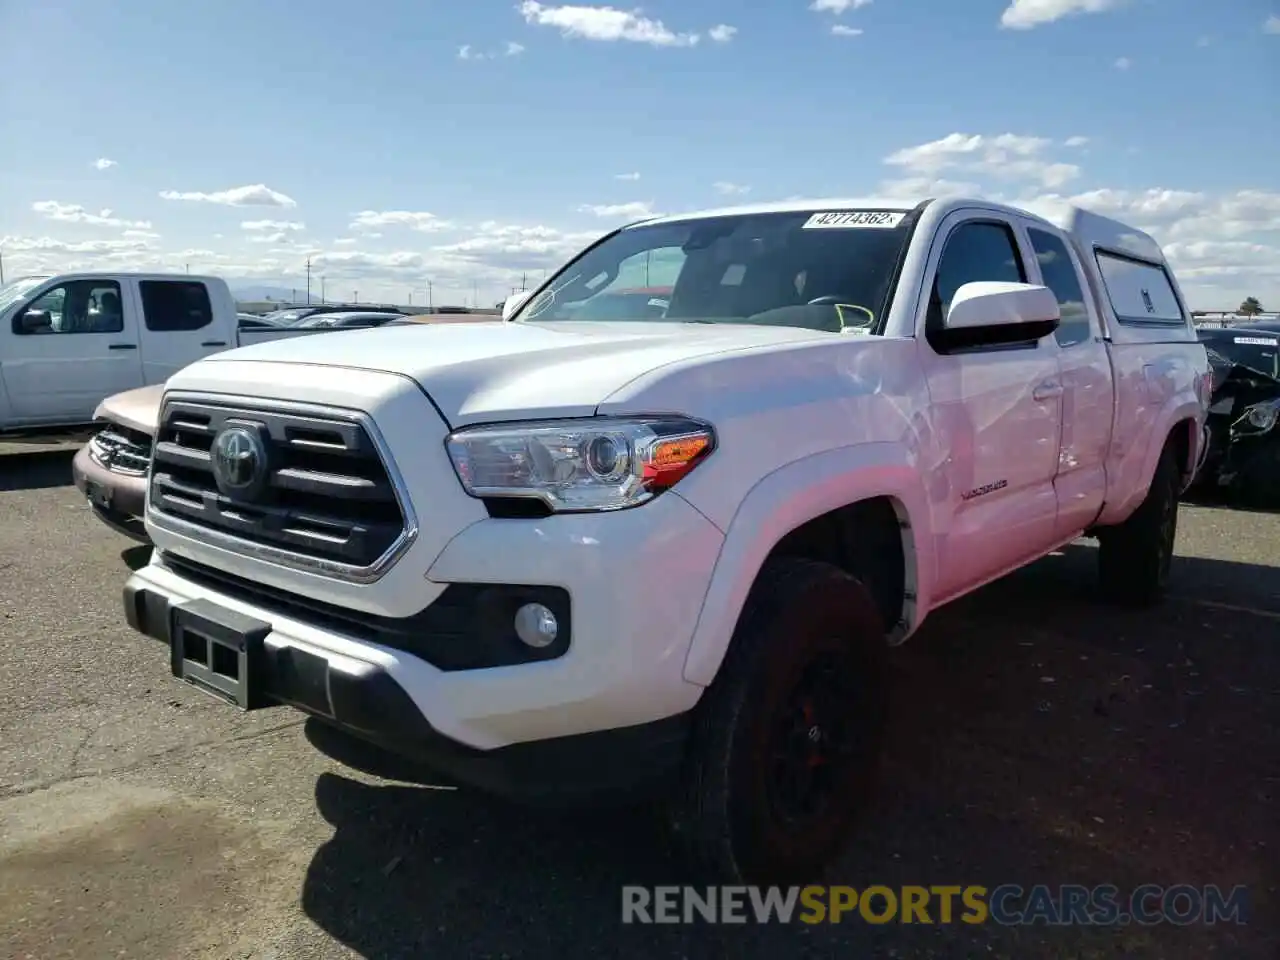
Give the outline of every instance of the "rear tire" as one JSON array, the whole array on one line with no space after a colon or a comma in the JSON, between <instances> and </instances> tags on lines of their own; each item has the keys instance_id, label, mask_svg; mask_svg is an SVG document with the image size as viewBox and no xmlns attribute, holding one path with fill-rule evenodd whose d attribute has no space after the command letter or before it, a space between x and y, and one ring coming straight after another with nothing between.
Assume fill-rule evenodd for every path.
<instances>
[{"instance_id":1,"label":"rear tire","mask_svg":"<svg viewBox=\"0 0 1280 960\"><path fill-rule=\"evenodd\" d=\"M1135 512L1124 523L1099 530L1098 570L1101 592L1108 601L1129 606L1149 606L1160 602L1165 596L1173 556L1182 478L1173 443L1167 442L1163 450L1146 496Z\"/></svg>"},{"instance_id":2,"label":"rear tire","mask_svg":"<svg viewBox=\"0 0 1280 960\"><path fill-rule=\"evenodd\" d=\"M697 874L709 883L800 884L814 882L842 849L843 842L873 790L880 759L886 712L885 630L872 597L863 584L834 566L805 559L781 558L766 563L747 602L723 665L699 705L687 765L671 810L672 825Z\"/></svg>"}]
</instances>

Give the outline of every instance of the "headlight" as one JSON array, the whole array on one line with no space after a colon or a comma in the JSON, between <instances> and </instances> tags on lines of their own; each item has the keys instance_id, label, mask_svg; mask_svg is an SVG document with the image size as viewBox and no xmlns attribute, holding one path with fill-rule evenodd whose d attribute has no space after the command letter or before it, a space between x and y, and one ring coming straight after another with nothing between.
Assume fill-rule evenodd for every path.
<instances>
[{"instance_id":1,"label":"headlight","mask_svg":"<svg viewBox=\"0 0 1280 960\"><path fill-rule=\"evenodd\" d=\"M1238 422L1238 425L1246 425L1252 431L1263 433L1270 431L1275 425L1280 414L1280 404L1276 401L1268 401L1250 406Z\"/></svg>"},{"instance_id":2,"label":"headlight","mask_svg":"<svg viewBox=\"0 0 1280 960\"><path fill-rule=\"evenodd\" d=\"M474 498L537 498L555 512L600 511L621 509L642 504L679 481L715 448L715 435L710 425L686 418L664 417L641 417L620 419L601 418L509 424L462 429L448 436L448 452L465 491Z\"/></svg>"}]
</instances>

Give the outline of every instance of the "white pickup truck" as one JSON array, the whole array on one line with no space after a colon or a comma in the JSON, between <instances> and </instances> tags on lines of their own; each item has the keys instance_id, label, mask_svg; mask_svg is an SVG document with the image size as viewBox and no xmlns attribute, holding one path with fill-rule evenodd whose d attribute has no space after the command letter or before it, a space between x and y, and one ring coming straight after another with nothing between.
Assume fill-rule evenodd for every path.
<instances>
[{"instance_id":1,"label":"white pickup truck","mask_svg":"<svg viewBox=\"0 0 1280 960\"><path fill-rule=\"evenodd\" d=\"M215 277L182 274L78 273L20 278L0 288L0 433L42 431L89 425L98 404L110 395L161 382L185 365L216 352L252 343L316 332L282 328L240 329L235 301L225 281Z\"/></svg>"},{"instance_id":2,"label":"white pickup truck","mask_svg":"<svg viewBox=\"0 0 1280 960\"><path fill-rule=\"evenodd\" d=\"M149 481L145 526L158 550L123 590L130 625L167 645L172 674L243 709L283 703L485 789L546 803L657 786L696 862L722 881L809 883L838 851L877 763L885 714L885 655L943 605L1084 535L1098 538L1101 591L1118 602L1153 603L1166 590L1180 498L1201 460L1210 370L1180 290L1156 242L1135 228L1076 209L1057 222L980 199L822 201L754 206L643 221L612 233L578 255L530 296L509 301L507 322L379 330L227 352L189 366L167 383ZM594 320L591 299L660 282L671 287L660 319Z\"/></svg>"}]
</instances>

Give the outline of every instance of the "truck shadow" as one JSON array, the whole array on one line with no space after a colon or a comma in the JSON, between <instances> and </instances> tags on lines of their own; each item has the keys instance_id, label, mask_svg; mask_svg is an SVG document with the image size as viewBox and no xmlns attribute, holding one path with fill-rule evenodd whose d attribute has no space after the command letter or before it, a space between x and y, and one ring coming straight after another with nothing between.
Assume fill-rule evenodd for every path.
<instances>
[{"instance_id":1,"label":"truck shadow","mask_svg":"<svg viewBox=\"0 0 1280 960\"><path fill-rule=\"evenodd\" d=\"M310 864L302 890L302 908L320 927L361 956L531 957L598 954L621 958L831 956L1082 958L1118 956L1274 958L1277 954L1280 826L1272 806L1280 772L1280 649L1280 569L1179 557L1172 601L1152 611L1113 610L1095 601L1093 548L1073 546L940 611L912 643L895 653L895 722L878 809L830 874L827 882L854 885L1114 884L1126 891L1145 883L1250 887L1251 926L1062 927L941 924L871 924L851 915L838 925L622 925L622 885L681 884L682 867L653 808L556 814L518 808L466 791L368 783L325 773L315 786L318 809L335 831ZM312 742L345 763L364 755L367 773L412 781L420 775L350 741L313 734Z\"/></svg>"},{"instance_id":2,"label":"truck shadow","mask_svg":"<svg viewBox=\"0 0 1280 960\"><path fill-rule=\"evenodd\" d=\"M39 490L73 485L71 465L77 449L61 449L12 452L14 445L6 443L7 452L0 453L0 491Z\"/></svg>"}]
</instances>

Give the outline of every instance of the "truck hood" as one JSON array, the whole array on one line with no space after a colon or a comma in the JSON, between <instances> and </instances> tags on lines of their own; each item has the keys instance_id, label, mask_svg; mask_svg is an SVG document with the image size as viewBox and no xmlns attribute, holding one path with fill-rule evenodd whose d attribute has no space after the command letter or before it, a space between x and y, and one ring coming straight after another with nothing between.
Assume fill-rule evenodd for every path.
<instances>
[{"instance_id":1,"label":"truck hood","mask_svg":"<svg viewBox=\"0 0 1280 960\"><path fill-rule=\"evenodd\" d=\"M215 354L199 362L203 366L232 360L314 365L387 372L411 378L422 387L451 426L526 418L591 415L602 401L629 382L660 367L727 351L827 339L838 335L799 328L724 324L593 322L529 323L499 321L462 324L425 324L331 333L325 336L272 341Z\"/></svg>"},{"instance_id":2,"label":"truck hood","mask_svg":"<svg viewBox=\"0 0 1280 960\"><path fill-rule=\"evenodd\" d=\"M94 420L106 420L149 435L154 435L159 419L159 412L165 384L161 383L131 390L110 396L101 402L95 411Z\"/></svg>"}]
</instances>

